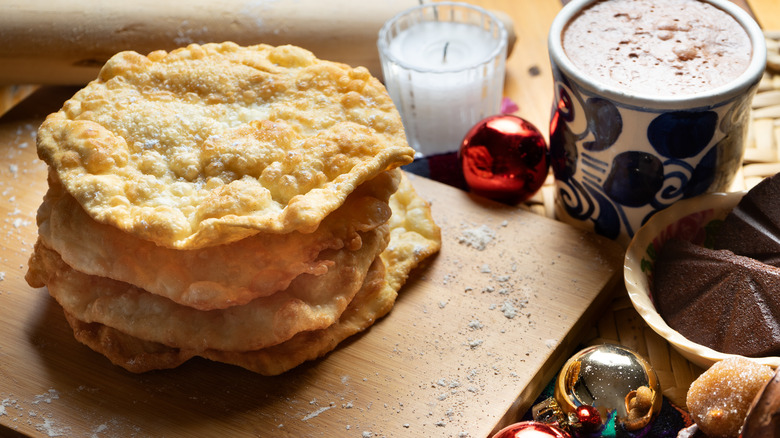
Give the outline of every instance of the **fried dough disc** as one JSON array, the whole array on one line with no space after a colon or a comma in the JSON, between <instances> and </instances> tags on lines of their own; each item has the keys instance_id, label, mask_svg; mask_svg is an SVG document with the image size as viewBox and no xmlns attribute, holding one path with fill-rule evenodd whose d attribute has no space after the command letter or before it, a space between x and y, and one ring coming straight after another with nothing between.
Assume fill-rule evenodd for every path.
<instances>
[{"instance_id":1,"label":"fried dough disc","mask_svg":"<svg viewBox=\"0 0 780 438\"><path fill-rule=\"evenodd\" d=\"M74 333L74 337L80 342L106 357L114 364L122 367L131 372L140 373L155 370L175 368L196 355L193 350L183 350L155 342L142 340L100 323L87 323L77 319L65 310L65 316Z\"/></svg>"},{"instance_id":2,"label":"fried dough disc","mask_svg":"<svg viewBox=\"0 0 780 438\"><path fill-rule=\"evenodd\" d=\"M386 246L388 234L387 224L361 234L362 244L358 249L327 250L322 255L333 262L333 267L322 276L302 275L293 280L289 287L268 297L259 298L244 305L217 310L203 311L184 306L126 283L78 272L64 263L57 253L38 241L30 261L30 274L38 278L27 278L30 285L45 283L51 294L68 313L85 322L98 322L118 329L133 336L180 348L201 351L211 348L229 351L244 351L262 348L285 341L300 331L320 329L331 325L339 316L358 291L373 260Z\"/></svg>"},{"instance_id":3,"label":"fried dough disc","mask_svg":"<svg viewBox=\"0 0 780 438\"><path fill-rule=\"evenodd\" d=\"M227 352L208 350L200 356L218 361L237 365L264 375L277 375L295 367L308 360L313 360L330 352L344 339L366 329L392 309L400 289L405 283L410 272L424 260L440 250L441 242L440 230L433 220L429 205L417 195L408 180L404 177L398 192L390 199L393 212L390 223L391 231L390 243L380 256L384 270L384 281L377 280L378 271L371 271L363 287L334 325L322 330L300 333L286 342L260 350L248 352Z\"/></svg>"},{"instance_id":4,"label":"fried dough disc","mask_svg":"<svg viewBox=\"0 0 780 438\"><path fill-rule=\"evenodd\" d=\"M338 344L348 337L366 329L392 309L398 292L391 288L386 279L386 267L379 256L372 266L361 288L337 322L324 329L299 333L289 340L277 345L253 351L241 352L229 352L211 349L201 353L200 356L215 361L236 365L264 375L275 375L280 374L308 360L312 360L322 356L336 348ZM141 344L146 342L139 340Z\"/></svg>"},{"instance_id":5,"label":"fried dough disc","mask_svg":"<svg viewBox=\"0 0 780 438\"><path fill-rule=\"evenodd\" d=\"M265 375L280 374L308 360L317 358L334 349L343 339L368 327L378 318L384 315L392 308L396 295L385 280L385 268L379 256L372 265L360 290L337 322L325 329L300 332L289 340L272 347L246 352L228 352L216 350L197 351L170 347L156 342L143 340L102 324L83 322L66 311L65 314L77 340L107 357L111 362L132 372L139 373L153 370L174 368L191 358L198 355L217 361L234 364Z\"/></svg>"},{"instance_id":6,"label":"fried dough disc","mask_svg":"<svg viewBox=\"0 0 780 438\"><path fill-rule=\"evenodd\" d=\"M159 246L124 233L118 229L92 220L75 200L62 189L55 176L50 179L50 188L38 212L39 235L45 246L57 252L66 264L79 272L109 278L131 284L151 293L169 298L177 303L201 310L219 309L245 304L256 298L268 296L287 287L300 274L323 275L333 263L317 257L322 250L340 249L359 236L358 232L368 231L386 223L392 212L386 200L397 190L401 170L392 170L381 174L357 188L343 205L323 220L317 230L310 234L295 232L287 234L260 233L232 243L194 250L176 250Z\"/></svg>"},{"instance_id":7,"label":"fried dough disc","mask_svg":"<svg viewBox=\"0 0 780 438\"><path fill-rule=\"evenodd\" d=\"M401 119L383 85L365 69L316 59L311 52L292 46L273 47L265 45L242 47L232 43L190 45L170 52L158 51L145 56L130 51L117 54L104 65L97 79L75 94L59 111L48 116L38 131L38 155L55 171L66 188L96 221L109 224L137 237L168 248L193 249L232 242L260 232L288 233L294 231L310 232L358 186L383 171L411 162L415 151L407 145Z\"/></svg>"},{"instance_id":8,"label":"fried dough disc","mask_svg":"<svg viewBox=\"0 0 780 438\"><path fill-rule=\"evenodd\" d=\"M174 368L193 356L198 354L213 360L234 364L264 375L277 375L293 368L308 360L313 360L330 352L344 339L367 328L391 310L399 290L405 282L411 270L440 249L441 243L440 230L433 221L429 207L414 191L407 179L403 177L398 193L391 198L393 214L390 243L380 256L380 260L375 260L361 288L337 322L325 329L303 332L280 344L255 351L231 352L208 350L200 353L168 347L161 344L133 337L113 328L97 323L86 323L66 314L77 339L108 358L111 362L132 372L142 372L158 369Z\"/></svg>"},{"instance_id":9,"label":"fried dough disc","mask_svg":"<svg viewBox=\"0 0 780 438\"><path fill-rule=\"evenodd\" d=\"M434 221L429 204L419 196L413 187L408 177L404 174L401 179L398 191L391 196L389 202L392 213L389 223L391 236L389 246L381 255L386 266L391 266L394 274L387 277L392 289L399 290L406 280L408 273L424 259L439 251L441 246L441 231Z\"/></svg>"}]
</instances>

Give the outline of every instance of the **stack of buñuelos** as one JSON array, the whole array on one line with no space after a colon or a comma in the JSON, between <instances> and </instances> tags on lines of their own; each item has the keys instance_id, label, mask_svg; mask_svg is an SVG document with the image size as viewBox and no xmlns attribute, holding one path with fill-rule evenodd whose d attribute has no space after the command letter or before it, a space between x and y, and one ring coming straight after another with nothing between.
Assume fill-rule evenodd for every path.
<instances>
[{"instance_id":1,"label":"stack of bu\u00f1uelos","mask_svg":"<svg viewBox=\"0 0 780 438\"><path fill-rule=\"evenodd\" d=\"M49 165L49 189L38 212L39 235L26 278L31 287L45 287L63 309L77 339L133 373L175 367L195 356L238 365L262 374L276 375L333 350L344 338L365 329L390 310L411 269L440 249L441 237L427 203L418 196L399 167L413 160L414 151L407 145L400 117L382 84L365 70L316 59L312 53L294 46L241 46L226 43L198 45L144 56L130 51L117 54L103 66L100 75L45 120L38 132L38 155Z\"/></svg>"}]
</instances>

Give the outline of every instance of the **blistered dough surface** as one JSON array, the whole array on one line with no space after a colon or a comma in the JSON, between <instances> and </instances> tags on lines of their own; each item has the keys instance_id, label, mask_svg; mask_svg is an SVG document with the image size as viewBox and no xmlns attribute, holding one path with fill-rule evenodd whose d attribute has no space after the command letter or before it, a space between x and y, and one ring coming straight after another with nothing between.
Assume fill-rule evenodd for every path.
<instances>
[{"instance_id":1,"label":"blistered dough surface","mask_svg":"<svg viewBox=\"0 0 780 438\"><path fill-rule=\"evenodd\" d=\"M38 132L38 152L92 218L164 247L191 249L232 242L260 232L285 233L294 231L311 232L325 216L339 207L354 188L385 170L411 162L414 153L406 142L401 120L383 85L365 70L316 59L310 52L291 46L272 47L263 45L248 47L225 43L188 46L169 53L160 51L144 56L134 52L122 52L109 59L99 76L45 120Z\"/></svg>"}]
</instances>

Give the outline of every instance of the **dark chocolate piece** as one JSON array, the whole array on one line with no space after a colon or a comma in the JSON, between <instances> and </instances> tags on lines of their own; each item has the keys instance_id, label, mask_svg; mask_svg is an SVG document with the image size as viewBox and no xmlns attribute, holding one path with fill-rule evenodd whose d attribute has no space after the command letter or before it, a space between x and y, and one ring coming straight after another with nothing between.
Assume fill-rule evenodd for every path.
<instances>
[{"instance_id":1,"label":"dark chocolate piece","mask_svg":"<svg viewBox=\"0 0 780 438\"><path fill-rule=\"evenodd\" d=\"M673 328L692 341L709 347L717 351L753 357L780 355L780 269L747 257L736 255L729 251L708 249L686 241L674 239L665 243L656 261L653 276L653 297L655 305L663 319Z\"/></svg>"},{"instance_id":2,"label":"dark chocolate piece","mask_svg":"<svg viewBox=\"0 0 780 438\"><path fill-rule=\"evenodd\" d=\"M721 226L715 239L714 248L730 250L736 254L756 259L780 267L780 173L763 180L748 192L728 215Z\"/></svg>"}]
</instances>

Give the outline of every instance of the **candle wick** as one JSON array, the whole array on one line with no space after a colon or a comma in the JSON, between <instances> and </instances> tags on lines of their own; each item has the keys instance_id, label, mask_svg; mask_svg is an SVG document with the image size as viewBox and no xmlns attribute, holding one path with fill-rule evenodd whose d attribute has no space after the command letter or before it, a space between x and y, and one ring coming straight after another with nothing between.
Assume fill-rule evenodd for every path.
<instances>
[{"instance_id":1,"label":"candle wick","mask_svg":"<svg viewBox=\"0 0 780 438\"><path fill-rule=\"evenodd\" d=\"M442 63L446 63L447 50L449 45L449 42L446 42L444 46L443 52Z\"/></svg>"}]
</instances>

